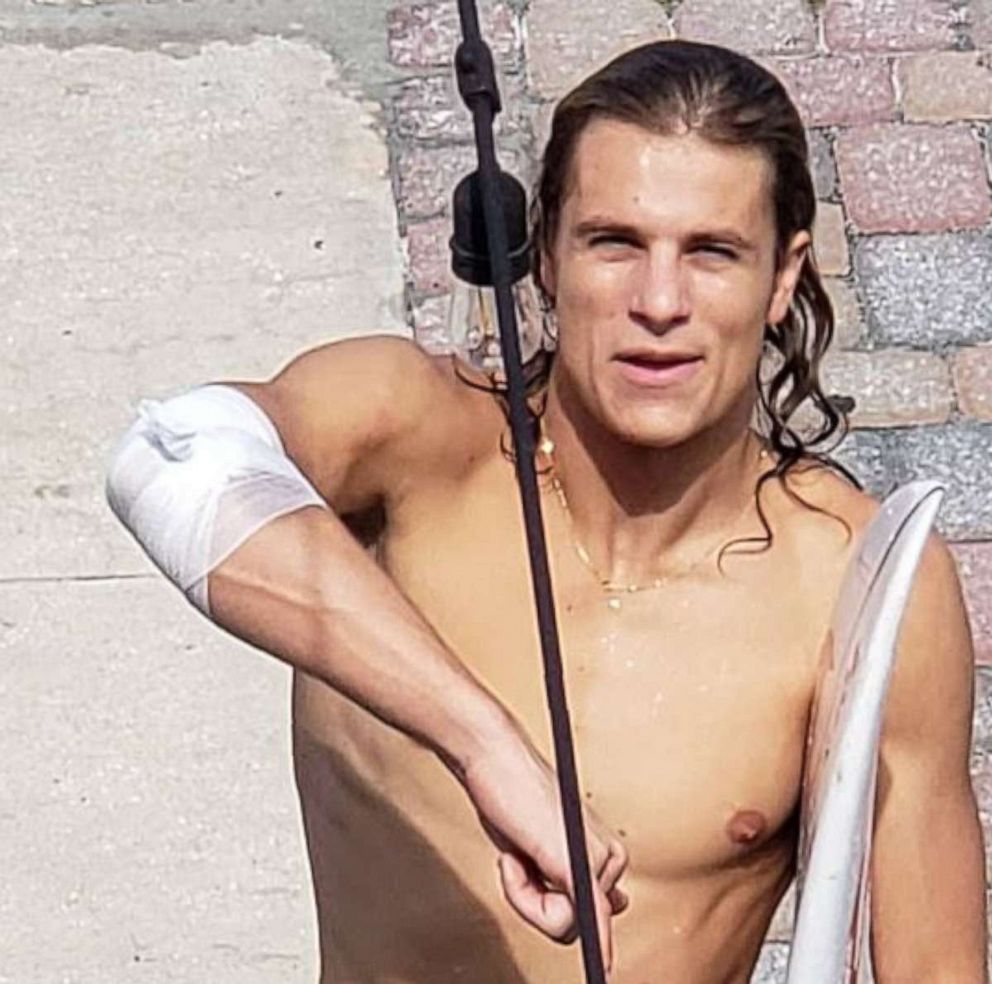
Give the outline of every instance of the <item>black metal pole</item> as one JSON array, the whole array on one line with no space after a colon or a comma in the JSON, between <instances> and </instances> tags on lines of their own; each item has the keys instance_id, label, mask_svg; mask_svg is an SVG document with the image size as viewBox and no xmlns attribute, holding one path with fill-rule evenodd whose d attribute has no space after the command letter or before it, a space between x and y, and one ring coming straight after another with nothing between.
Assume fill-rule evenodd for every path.
<instances>
[{"instance_id":1,"label":"black metal pole","mask_svg":"<svg viewBox=\"0 0 992 984\"><path fill-rule=\"evenodd\" d=\"M481 35L475 0L458 0L463 39L455 58L460 92L473 117L486 228L498 316L502 354L507 381L510 423L515 452L516 472L521 495L544 668L546 691L551 720L556 764L575 896L575 903L587 984L607 984L597 925L568 708L564 686L559 640L534 459L534 430L526 396L512 286L507 234L492 124L501 107L492 54Z\"/></svg>"}]
</instances>

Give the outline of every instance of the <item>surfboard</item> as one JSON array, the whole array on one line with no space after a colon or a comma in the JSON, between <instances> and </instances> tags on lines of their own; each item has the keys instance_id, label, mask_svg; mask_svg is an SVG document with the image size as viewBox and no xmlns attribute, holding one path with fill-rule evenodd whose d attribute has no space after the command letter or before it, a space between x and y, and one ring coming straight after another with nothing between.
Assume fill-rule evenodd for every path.
<instances>
[{"instance_id":1,"label":"surfboard","mask_svg":"<svg viewBox=\"0 0 992 984\"><path fill-rule=\"evenodd\" d=\"M900 488L886 499L877 515L861 533L844 577L831 623L831 632L817 684L809 730L801 805L795 924L786 984L869 984L873 979L869 954L870 914L869 870L879 741L886 692L895 658L898 632L922 553L945 491L939 483L919 481Z\"/></svg>"}]
</instances>

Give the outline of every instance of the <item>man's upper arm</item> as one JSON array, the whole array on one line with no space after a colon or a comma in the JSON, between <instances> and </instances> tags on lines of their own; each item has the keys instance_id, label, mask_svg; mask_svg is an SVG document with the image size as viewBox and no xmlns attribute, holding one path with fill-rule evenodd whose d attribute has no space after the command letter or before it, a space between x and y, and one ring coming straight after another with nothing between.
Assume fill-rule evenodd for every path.
<instances>
[{"instance_id":1,"label":"man's upper arm","mask_svg":"<svg viewBox=\"0 0 992 984\"><path fill-rule=\"evenodd\" d=\"M900 634L899 648L884 718L873 861L873 947L878 982L985 982L985 881L981 831L968 771L974 684L973 649L958 577L950 551L936 536L927 545Z\"/></svg>"},{"instance_id":2,"label":"man's upper arm","mask_svg":"<svg viewBox=\"0 0 992 984\"><path fill-rule=\"evenodd\" d=\"M267 383L232 383L257 402L274 422L288 454L335 511L342 514L364 510L384 500L407 478L405 470L430 462L438 466L438 455L456 454L469 434L458 411L463 397L448 370L409 340L385 335L330 343L299 355Z\"/></svg>"}]
</instances>

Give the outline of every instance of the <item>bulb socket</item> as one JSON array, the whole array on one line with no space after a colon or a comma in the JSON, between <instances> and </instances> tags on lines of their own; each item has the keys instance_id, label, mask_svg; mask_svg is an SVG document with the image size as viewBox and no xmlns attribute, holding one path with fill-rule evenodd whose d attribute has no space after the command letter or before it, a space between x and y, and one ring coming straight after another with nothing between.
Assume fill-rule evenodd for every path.
<instances>
[{"instance_id":1,"label":"bulb socket","mask_svg":"<svg viewBox=\"0 0 992 984\"><path fill-rule=\"evenodd\" d=\"M493 286L493 276L485 224L481 178L478 171L474 171L459 182L453 196L453 234L450 241L452 273L462 281L477 286ZM531 257L527 217L527 195L522 185L513 175L500 171L500 180L508 240L511 280L515 283L530 273Z\"/></svg>"}]
</instances>

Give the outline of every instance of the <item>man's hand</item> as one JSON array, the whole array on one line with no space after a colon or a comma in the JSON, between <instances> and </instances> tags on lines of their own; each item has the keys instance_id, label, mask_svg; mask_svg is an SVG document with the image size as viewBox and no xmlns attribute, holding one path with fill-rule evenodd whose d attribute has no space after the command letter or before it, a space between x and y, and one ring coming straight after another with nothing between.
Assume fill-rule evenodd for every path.
<instances>
[{"instance_id":1,"label":"man's hand","mask_svg":"<svg viewBox=\"0 0 992 984\"><path fill-rule=\"evenodd\" d=\"M568 944L577 937L575 898L555 772L521 734L515 740L496 743L466 765L462 780L487 833L500 852L497 863L506 900L522 918L553 940ZM629 900L617 884L629 860L620 839L588 810L584 813L599 935L607 971L613 964L611 917L625 910Z\"/></svg>"}]
</instances>

